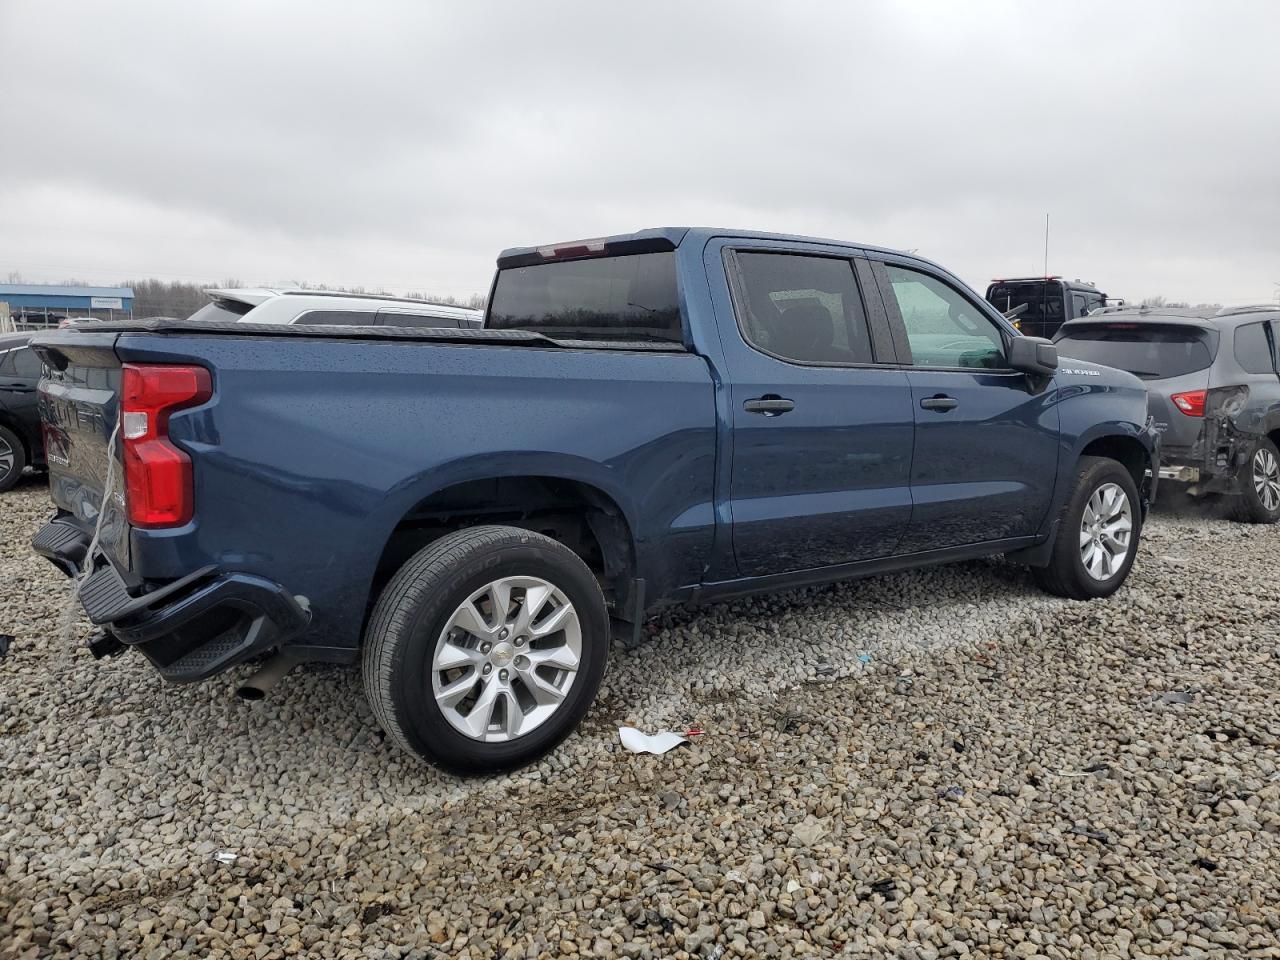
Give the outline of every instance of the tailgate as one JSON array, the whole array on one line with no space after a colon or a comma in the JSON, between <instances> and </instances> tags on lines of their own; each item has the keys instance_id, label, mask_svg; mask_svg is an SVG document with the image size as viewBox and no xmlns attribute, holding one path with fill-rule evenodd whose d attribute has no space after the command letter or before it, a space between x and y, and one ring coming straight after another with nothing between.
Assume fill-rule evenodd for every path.
<instances>
[{"instance_id":1,"label":"tailgate","mask_svg":"<svg viewBox=\"0 0 1280 960\"><path fill-rule=\"evenodd\" d=\"M104 514L99 544L123 567L129 567L128 534L118 448L108 453L108 444L118 420L118 397L122 367L114 349L117 334L65 331L37 338L32 344L47 366L39 388L39 409L43 424L52 500L68 519L90 535L97 525L100 508ZM110 458L114 460L112 495L103 509Z\"/></svg>"}]
</instances>

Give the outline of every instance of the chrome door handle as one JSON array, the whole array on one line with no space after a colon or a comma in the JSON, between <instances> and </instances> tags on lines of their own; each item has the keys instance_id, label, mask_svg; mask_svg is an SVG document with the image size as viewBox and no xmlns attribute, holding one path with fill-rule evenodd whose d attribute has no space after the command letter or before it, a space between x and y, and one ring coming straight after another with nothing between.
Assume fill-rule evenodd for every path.
<instances>
[{"instance_id":1,"label":"chrome door handle","mask_svg":"<svg viewBox=\"0 0 1280 960\"><path fill-rule=\"evenodd\" d=\"M934 396L921 399L919 404L923 409L941 412L946 412L951 410L958 406L958 402L955 398L940 394Z\"/></svg>"},{"instance_id":2,"label":"chrome door handle","mask_svg":"<svg viewBox=\"0 0 1280 960\"><path fill-rule=\"evenodd\" d=\"M783 413L793 410L795 405L793 401L774 394L767 394L761 397L750 399L744 402L743 409L748 412L759 413L768 416L777 416Z\"/></svg>"}]
</instances>

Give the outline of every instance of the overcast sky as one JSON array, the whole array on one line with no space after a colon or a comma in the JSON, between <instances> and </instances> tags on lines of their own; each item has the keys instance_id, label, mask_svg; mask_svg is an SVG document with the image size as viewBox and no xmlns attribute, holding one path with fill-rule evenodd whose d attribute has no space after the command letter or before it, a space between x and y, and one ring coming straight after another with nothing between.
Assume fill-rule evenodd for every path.
<instances>
[{"instance_id":1,"label":"overcast sky","mask_svg":"<svg viewBox=\"0 0 1280 960\"><path fill-rule=\"evenodd\" d=\"M1280 269L1280 2L1247 2L633 3L216 2L82 3L0 0L0 282L15 270L31 281L165 279L323 282L462 295L486 290L499 249L667 225L703 224L819 235L920 251L980 288L992 277L1042 272L1045 212L1051 214L1050 272L1094 280L1112 295L1239 303L1271 300Z\"/></svg>"}]
</instances>

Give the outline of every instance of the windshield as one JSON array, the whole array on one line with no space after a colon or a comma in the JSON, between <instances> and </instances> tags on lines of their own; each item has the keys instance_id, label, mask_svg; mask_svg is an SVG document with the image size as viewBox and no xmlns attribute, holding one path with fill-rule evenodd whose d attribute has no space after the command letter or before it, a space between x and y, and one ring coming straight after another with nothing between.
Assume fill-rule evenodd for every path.
<instances>
[{"instance_id":1,"label":"windshield","mask_svg":"<svg viewBox=\"0 0 1280 960\"><path fill-rule=\"evenodd\" d=\"M1033 281L1026 282L994 284L989 288L987 300L1003 313L1008 314L1010 310L1026 304L1026 309L1013 318L1022 323L1062 323L1065 319L1062 285L1057 281Z\"/></svg>"},{"instance_id":2,"label":"windshield","mask_svg":"<svg viewBox=\"0 0 1280 960\"><path fill-rule=\"evenodd\" d=\"M485 326L492 329L527 329L555 337L592 340L654 340L682 342L682 331L673 252L660 252L553 262L500 270Z\"/></svg>"},{"instance_id":3,"label":"windshield","mask_svg":"<svg viewBox=\"0 0 1280 960\"><path fill-rule=\"evenodd\" d=\"M1060 355L1074 359L1093 362L1125 370L1144 379L1160 379L1176 377L1206 369L1212 363L1217 341L1210 331L1194 327L1164 327L1148 325L1139 326L1131 324L1067 328L1055 342Z\"/></svg>"}]
</instances>

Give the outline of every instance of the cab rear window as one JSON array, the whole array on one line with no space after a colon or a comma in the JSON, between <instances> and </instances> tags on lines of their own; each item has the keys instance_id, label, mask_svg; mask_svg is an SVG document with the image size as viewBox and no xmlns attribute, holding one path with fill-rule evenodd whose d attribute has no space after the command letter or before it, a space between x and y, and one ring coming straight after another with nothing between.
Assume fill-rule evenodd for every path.
<instances>
[{"instance_id":1,"label":"cab rear window","mask_svg":"<svg viewBox=\"0 0 1280 960\"><path fill-rule=\"evenodd\" d=\"M1105 365L1128 371L1143 379L1163 379L1181 376L1206 369L1212 364L1216 349L1216 336L1210 331L1194 327L1127 324L1090 326L1065 329L1055 342L1060 356Z\"/></svg>"},{"instance_id":2,"label":"cab rear window","mask_svg":"<svg viewBox=\"0 0 1280 960\"><path fill-rule=\"evenodd\" d=\"M597 340L645 340L682 342L682 332L674 253L666 251L544 263L499 270L485 327L492 329L525 329L564 339Z\"/></svg>"}]
</instances>

